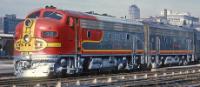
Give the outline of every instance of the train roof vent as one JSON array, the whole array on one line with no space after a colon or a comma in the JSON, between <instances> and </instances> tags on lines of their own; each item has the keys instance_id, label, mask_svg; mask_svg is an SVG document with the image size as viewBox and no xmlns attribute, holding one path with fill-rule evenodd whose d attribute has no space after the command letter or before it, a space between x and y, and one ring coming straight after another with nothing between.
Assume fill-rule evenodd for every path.
<instances>
[{"instance_id":1,"label":"train roof vent","mask_svg":"<svg viewBox=\"0 0 200 87\"><path fill-rule=\"evenodd\" d=\"M106 13L101 14L97 13L96 13L93 11L89 11L84 13L95 15L103 16L112 17L116 17L114 16L110 15Z\"/></svg>"},{"instance_id":2,"label":"train roof vent","mask_svg":"<svg viewBox=\"0 0 200 87\"><path fill-rule=\"evenodd\" d=\"M46 8L55 9L57 8L52 5L48 6L48 5L44 7Z\"/></svg>"}]
</instances>

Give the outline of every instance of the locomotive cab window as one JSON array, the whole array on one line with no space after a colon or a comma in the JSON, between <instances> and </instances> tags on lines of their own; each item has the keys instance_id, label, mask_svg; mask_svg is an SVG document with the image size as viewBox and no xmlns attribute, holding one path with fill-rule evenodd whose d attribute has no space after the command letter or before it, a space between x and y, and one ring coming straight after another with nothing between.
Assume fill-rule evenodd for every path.
<instances>
[{"instance_id":1,"label":"locomotive cab window","mask_svg":"<svg viewBox=\"0 0 200 87\"><path fill-rule=\"evenodd\" d=\"M44 16L42 17L50 18L58 20L61 20L63 17L63 15L59 13L50 11L46 11L45 13L44 11Z\"/></svg>"},{"instance_id":2,"label":"locomotive cab window","mask_svg":"<svg viewBox=\"0 0 200 87\"><path fill-rule=\"evenodd\" d=\"M27 18L38 18L40 15L40 11L36 11L38 12L35 12L29 15Z\"/></svg>"},{"instance_id":3,"label":"locomotive cab window","mask_svg":"<svg viewBox=\"0 0 200 87\"><path fill-rule=\"evenodd\" d=\"M69 25L71 27L75 26L74 25L74 21L73 17L68 17L67 20L67 25Z\"/></svg>"},{"instance_id":4,"label":"locomotive cab window","mask_svg":"<svg viewBox=\"0 0 200 87\"><path fill-rule=\"evenodd\" d=\"M68 17L67 20L67 25L71 26L69 27L74 27L74 24L78 24L79 22L78 18Z\"/></svg>"}]
</instances>

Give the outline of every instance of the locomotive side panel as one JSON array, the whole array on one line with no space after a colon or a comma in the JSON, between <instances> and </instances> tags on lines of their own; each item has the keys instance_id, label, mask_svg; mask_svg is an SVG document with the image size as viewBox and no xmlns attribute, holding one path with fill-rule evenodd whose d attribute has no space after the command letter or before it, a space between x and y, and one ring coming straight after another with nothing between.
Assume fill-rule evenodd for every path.
<instances>
[{"instance_id":1,"label":"locomotive side panel","mask_svg":"<svg viewBox=\"0 0 200 87\"><path fill-rule=\"evenodd\" d=\"M150 33L150 40L151 44L150 42L151 47L149 47L153 50L155 50L159 47L155 47L159 45L161 55L162 54L178 54L182 53L184 54L189 52L186 51L190 51L189 53L192 53L193 48L193 44L192 46L194 40L193 39L193 32L183 31L171 30L167 29L151 28ZM158 45L157 41L158 39L160 43Z\"/></svg>"},{"instance_id":2,"label":"locomotive side panel","mask_svg":"<svg viewBox=\"0 0 200 87\"><path fill-rule=\"evenodd\" d=\"M143 40L144 38L142 32L143 34L143 30L142 27L138 26L129 25L127 24L123 24L112 22L99 21L85 20L81 20L81 26L84 28L83 33L82 50L83 54L126 54L131 55L133 51L133 44L135 44L138 49L136 49L138 53L142 53L144 44ZM95 39L92 39L92 37L96 37L96 41ZM101 31L101 34L97 34L100 33ZM93 22L92 23L92 24L89 23Z\"/></svg>"},{"instance_id":3,"label":"locomotive side panel","mask_svg":"<svg viewBox=\"0 0 200 87\"><path fill-rule=\"evenodd\" d=\"M61 51L63 55L71 55L76 54L76 50L75 45L76 41L75 43L76 38L75 40L76 36L75 37L76 34L75 33L77 29L75 31L74 27L70 27L68 23L66 24L68 25L64 25L66 26L58 31L60 31L60 35L59 35L61 40L62 46L62 50L59 51ZM76 21L73 21L73 25L74 23Z\"/></svg>"},{"instance_id":4,"label":"locomotive side panel","mask_svg":"<svg viewBox=\"0 0 200 87\"><path fill-rule=\"evenodd\" d=\"M155 27L155 26L153 27L150 25L151 26L149 32L150 36L149 37L149 52L148 50L149 59L152 64L156 64L157 67L161 67L167 65L171 66L172 65L181 65L195 62L196 61L194 58L194 53L193 49L194 43L193 31L192 30L176 29L177 27L172 28L168 27L158 27L160 26Z\"/></svg>"},{"instance_id":5,"label":"locomotive side panel","mask_svg":"<svg viewBox=\"0 0 200 87\"><path fill-rule=\"evenodd\" d=\"M195 31L195 56L199 62L200 59L200 32L199 31Z\"/></svg>"},{"instance_id":6,"label":"locomotive side panel","mask_svg":"<svg viewBox=\"0 0 200 87\"><path fill-rule=\"evenodd\" d=\"M119 53L124 54L131 54L132 50L133 46L132 48L133 40L133 34L124 32L108 31L103 31L103 36L101 41L98 42L100 43L90 42L86 42L84 41L83 45L82 43L83 51L86 52L93 51L95 55L96 54L121 54ZM91 34L92 37L95 34Z\"/></svg>"}]
</instances>

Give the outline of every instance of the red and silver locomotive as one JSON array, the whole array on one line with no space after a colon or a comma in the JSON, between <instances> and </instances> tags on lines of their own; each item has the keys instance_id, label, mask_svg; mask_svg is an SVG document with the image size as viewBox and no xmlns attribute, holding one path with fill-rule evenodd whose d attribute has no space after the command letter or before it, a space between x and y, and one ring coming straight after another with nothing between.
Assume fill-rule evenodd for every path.
<instances>
[{"instance_id":1,"label":"red and silver locomotive","mask_svg":"<svg viewBox=\"0 0 200 87\"><path fill-rule=\"evenodd\" d=\"M135 21L131 21L124 19L118 19L113 17L109 17L68 10L61 10L51 7L43 8L33 12L26 17L25 21L24 21L17 25L16 29L15 40L15 47L14 58L15 72L16 76L21 77L45 77L51 75L55 75L60 76L64 74L74 74L91 71L92 70L102 71L115 70L134 70L152 68L176 65L185 65L199 62L198 61L198 57L195 57L198 52L195 48L199 40L195 42L196 36L195 30L175 26L159 24L155 23L144 23Z\"/></svg>"}]
</instances>

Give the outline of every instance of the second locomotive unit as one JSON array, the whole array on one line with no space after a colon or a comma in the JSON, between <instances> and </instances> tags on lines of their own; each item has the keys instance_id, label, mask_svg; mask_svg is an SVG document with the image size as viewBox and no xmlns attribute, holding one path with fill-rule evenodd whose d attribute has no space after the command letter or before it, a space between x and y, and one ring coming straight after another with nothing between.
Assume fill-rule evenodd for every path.
<instances>
[{"instance_id":1,"label":"second locomotive unit","mask_svg":"<svg viewBox=\"0 0 200 87\"><path fill-rule=\"evenodd\" d=\"M200 41L199 34L196 30L179 27L170 25L166 25L154 23L131 21L124 19L119 19L112 17L108 17L96 15L89 14L81 12L66 10L61 10L54 8L43 8L29 14L24 21L17 25L16 29L15 40L15 50L14 54L15 62L15 75L19 77L45 77L51 75L61 76L65 74L76 74L95 70L100 72L102 71L137 70L141 70L151 68L155 68L167 66L182 65L193 64L198 63L198 53L200 52L196 47Z\"/></svg>"}]
</instances>

